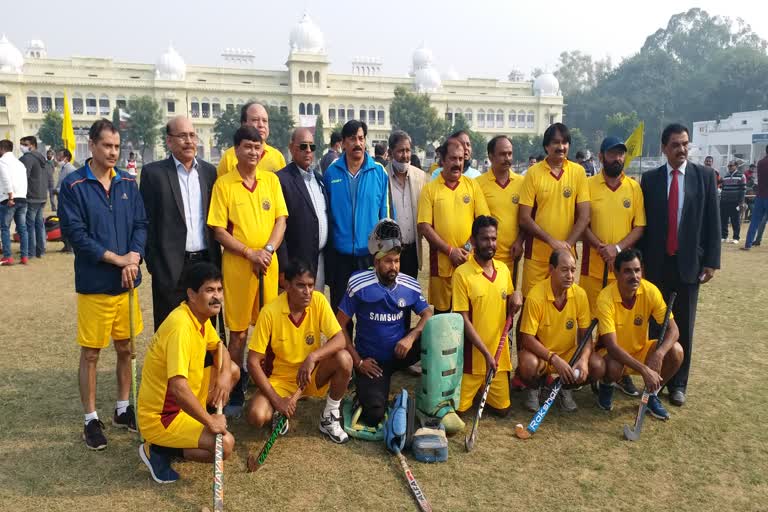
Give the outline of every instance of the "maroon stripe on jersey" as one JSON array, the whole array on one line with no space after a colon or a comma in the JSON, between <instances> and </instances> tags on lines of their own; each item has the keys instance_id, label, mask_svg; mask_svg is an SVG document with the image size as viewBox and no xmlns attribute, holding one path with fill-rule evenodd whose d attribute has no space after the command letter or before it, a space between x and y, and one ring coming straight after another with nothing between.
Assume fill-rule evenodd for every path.
<instances>
[{"instance_id":1,"label":"maroon stripe on jersey","mask_svg":"<svg viewBox=\"0 0 768 512\"><path fill-rule=\"evenodd\" d=\"M534 240L532 235L526 233L524 236L524 256L527 260L532 258L533 244ZM538 205L535 200L531 212L531 217L534 221L535 219Z\"/></svg>"},{"instance_id":2,"label":"maroon stripe on jersey","mask_svg":"<svg viewBox=\"0 0 768 512\"><path fill-rule=\"evenodd\" d=\"M166 389L166 393L161 413L161 422L164 427L167 428L181 411L180 406L177 404L175 396L169 389Z\"/></svg>"},{"instance_id":3,"label":"maroon stripe on jersey","mask_svg":"<svg viewBox=\"0 0 768 512\"><path fill-rule=\"evenodd\" d=\"M270 377L272 373L274 364L275 354L271 346L271 337L268 344L266 352L265 357L262 361L262 368L266 376Z\"/></svg>"}]
</instances>

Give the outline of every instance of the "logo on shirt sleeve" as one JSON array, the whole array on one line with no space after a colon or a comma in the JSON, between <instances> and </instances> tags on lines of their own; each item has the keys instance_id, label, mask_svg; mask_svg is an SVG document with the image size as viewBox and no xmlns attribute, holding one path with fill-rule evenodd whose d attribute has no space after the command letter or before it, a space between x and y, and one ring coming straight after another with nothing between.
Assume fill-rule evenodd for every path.
<instances>
[{"instance_id":1,"label":"logo on shirt sleeve","mask_svg":"<svg viewBox=\"0 0 768 512\"><path fill-rule=\"evenodd\" d=\"M402 298L399 298L397 303L399 308L404 308L406 305L405 299L401 297Z\"/></svg>"},{"instance_id":2,"label":"logo on shirt sleeve","mask_svg":"<svg viewBox=\"0 0 768 512\"><path fill-rule=\"evenodd\" d=\"M566 329L570 330L574 328L575 323L573 319L569 318L566 322L565 325Z\"/></svg>"},{"instance_id":3,"label":"logo on shirt sleeve","mask_svg":"<svg viewBox=\"0 0 768 512\"><path fill-rule=\"evenodd\" d=\"M310 334L308 335L307 335L305 339L305 343L308 345L313 345L315 341L314 335Z\"/></svg>"},{"instance_id":4,"label":"logo on shirt sleeve","mask_svg":"<svg viewBox=\"0 0 768 512\"><path fill-rule=\"evenodd\" d=\"M269 200L267 199L265 199L262 203L262 207L265 211L269 211L271 208L271 204Z\"/></svg>"},{"instance_id":5,"label":"logo on shirt sleeve","mask_svg":"<svg viewBox=\"0 0 768 512\"><path fill-rule=\"evenodd\" d=\"M563 190L563 196L566 198L570 198L572 195L572 189L569 187L565 187Z\"/></svg>"}]
</instances>

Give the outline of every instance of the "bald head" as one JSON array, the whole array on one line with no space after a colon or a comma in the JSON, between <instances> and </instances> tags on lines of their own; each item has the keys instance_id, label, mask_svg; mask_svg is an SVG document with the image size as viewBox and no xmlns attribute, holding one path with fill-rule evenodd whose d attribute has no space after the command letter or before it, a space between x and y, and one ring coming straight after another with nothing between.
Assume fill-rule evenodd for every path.
<instances>
[{"instance_id":1,"label":"bald head","mask_svg":"<svg viewBox=\"0 0 768 512\"><path fill-rule=\"evenodd\" d=\"M166 143L169 149L176 159L189 168L195 157L198 142L196 133L193 124L189 118L182 116L176 116L168 121L166 125Z\"/></svg>"},{"instance_id":2,"label":"bald head","mask_svg":"<svg viewBox=\"0 0 768 512\"><path fill-rule=\"evenodd\" d=\"M241 115L241 125L246 125L251 126L257 129L265 142L267 141L269 134L269 115L267 110L264 105L254 102L244 106Z\"/></svg>"},{"instance_id":3,"label":"bald head","mask_svg":"<svg viewBox=\"0 0 768 512\"><path fill-rule=\"evenodd\" d=\"M311 131L307 128L303 127L300 127L295 129L292 133L290 141L293 142L300 141L304 138L310 137L308 138L313 141L313 136Z\"/></svg>"},{"instance_id":4,"label":"bald head","mask_svg":"<svg viewBox=\"0 0 768 512\"><path fill-rule=\"evenodd\" d=\"M315 147L313 134L308 128L298 128L293 131L289 145L289 149L292 156L293 162L303 170L307 171L311 165L313 160Z\"/></svg>"}]
</instances>

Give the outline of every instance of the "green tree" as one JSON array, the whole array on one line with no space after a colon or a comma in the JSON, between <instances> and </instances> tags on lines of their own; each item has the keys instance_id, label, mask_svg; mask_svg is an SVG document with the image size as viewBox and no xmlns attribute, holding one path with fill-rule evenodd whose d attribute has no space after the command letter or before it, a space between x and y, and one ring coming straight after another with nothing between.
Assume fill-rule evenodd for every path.
<instances>
[{"instance_id":1,"label":"green tree","mask_svg":"<svg viewBox=\"0 0 768 512\"><path fill-rule=\"evenodd\" d=\"M291 133L294 127L294 122L292 116L287 111L281 111L278 107L270 106L266 106L269 117L270 136L269 134L269 143L282 152L287 151Z\"/></svg>"},{"instance_id":2,"label":"green tree","mask_svg":"<svg viewBox=\"0 0 768 512\"><path fill-rule=\"evenodd\" d=\"M481 134L472 130L469 124L463 114L456 114L454 118L454 124L449 127L446 126L447 130L444 131L444 138L457 131L466 131L469 135L472 148L472 158L477 160L479 166L487 156L487 140L484 135Z\"/></svg>"},{"instance_id":3,"label":"green tree","mask_svg":"<svg viewBox=\"0 0 768 512\"><path fill-rule=\"evenodd\" d=\"M234 109L225 109L220 113L215 122L213 129L215 146L220 150L233 146L234 134L241 125L239 112Z\"/></svg>"},{"instance_id":4,"label":"green tree","mask_svg":"<svg viewBox=\"0 0 768 512\"><path fill-rule=\"evenodd\" d=\"M160 128L163 119L161 109L157 102L150 96L144 96L137 99L129 100L126 109L129 117L125 132L126 139L133 144L134 148L138 149L142 157L142 162L146 163L146 150L152 150L157 144L160 137Z\"/></svg>"},{"instance_id":5,"label":"green tree","mask_svg":"<svg viewBox=\"0 0 768 512\"><path fill-rule=\"evenodd\" d=\"M569 158L573 159L575 155L578 151L582 151L586 153L586 151L590 149L587 140L585 136L579 128L571 128L570 131L571 138L571 142L569 148Z\"/></svg>"},{"instance_id":6,"label":"green tree","mask_svg":"<svg viewBox=\"0 0 768 512\"><path fill-rule=\"evenodd\" d=\"M619 138L622 140L626 140L640 123L640 120L636 112L627 113L619 112L606 116L605 123L605 133Z\"/></svg>"},{"instance_id":7,"label":"green tree","mask_svg":"<svg viewBox=\"0 0 768 512\"><path fill-rule=\"evenodd\" d=\"M49 111L44 118L42 123L39 128L37 136L45 145L55 149L63 148L63 142L61 138L63 119L61 115L54 111Z\"/></svg>"},{"instance_id":8,"label":"green tree","mask_svg":"<svg viewBox=\"0 0 768 512\"><path fill-rule=\"evenodd\" d=\"M543 136L537 135L523 134L525 135L516 135L511 137L512 140L514 161L518 163L526 162L530 156L537 156L543 152Z\"/></svg>"},{"instance_id":9,"label":"green tree","mask_svg":"<svg viewBox=\"0 0 768 512\"><path fill-rule=\"evenodd\" d=\"M403 87L397 87L394 92L394 97L390 106L390 116L392 128L406 131L410 136L415 146L424 149L428 143L438 140L447 130L448 123L439 117L436 109L431 106L429 96L425 94L418 94L409 92Z\"/></svg>"},{"instance_id":10,"label":"green tree","mask_svg":"<svg viewBox=\"0 0 768 512\"><path fill-rule=\"evenodd\" d=\"M316 120L315 129L315 134L314 138L316 146L315 154L320 157L324 154L326 147L324 132L324 127L323 118L322 114L317 116Z\"/></svg>"}]
</instances>

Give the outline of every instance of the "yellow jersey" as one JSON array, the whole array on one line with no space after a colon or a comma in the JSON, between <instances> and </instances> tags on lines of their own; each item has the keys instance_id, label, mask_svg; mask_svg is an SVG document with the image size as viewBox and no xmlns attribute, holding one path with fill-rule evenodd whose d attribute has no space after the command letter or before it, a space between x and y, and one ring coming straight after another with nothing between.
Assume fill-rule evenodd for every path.
<instances>
[{"instance_id":1,"label":"yellow jersey","mask_svg":"<svg viewBox=\"0 0 768 512\"><path fill-rule=\"evenodd\" d=\"M257 166L257 171L277 172L286 166L286 162L284 157L280 151L264 142L263 147L263 153ZM238 161L235 152L234 147L229 147L223 154L217 168L217 176L220 177L231 172L237 172L237 165Z\"/></svg>"},{"instance_id":2,"label":"yellow jersey","mask_svg":"<svg viewBox=\"0 0 768 512\"><path fill-rule=\"evenodd\" d=\"M518 207L520 199L520 191L525 178L510 171L509 182L503 187L499 185L493 172L490 168L488 171L475 179L483 192L491 215L499 222L497 237L497 249L495 258L512 268L513 262L510 252L512 245L517 239L520 233L518 217Z\"/></svg>"}]
</instances>

